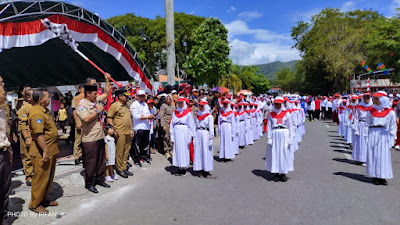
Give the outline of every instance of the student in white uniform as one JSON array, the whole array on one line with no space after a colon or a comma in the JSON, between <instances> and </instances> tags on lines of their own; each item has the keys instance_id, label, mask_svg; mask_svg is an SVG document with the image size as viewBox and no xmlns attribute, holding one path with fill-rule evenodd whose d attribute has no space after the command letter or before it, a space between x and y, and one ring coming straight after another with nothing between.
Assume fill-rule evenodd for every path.
<instances>
[{"instance_id":1,"label":"student in white uniform","mask_svg":"<svg viewBox=\"0 0 400 225\"><path fill-rule=\"evenodd\" d=\"M394 145L396 139L397 129L396 118L395 113L390 106L386 91L378 91L373 96L374 101L373 108L368 111L364 129L364 135L368 140L367 144L368 148L367 153L367 165L366 169L369 176L373 178L373 184L378 185L387 185L386 179L392 179L393 177L390 148Z\"/></svg>"},{"instance_id":2,"label":"student in white uniform","mask_svg":"<svg viewBox=\"0 0 400 225\"><path fill-rule=\"evenodd\" d=\"M286 173L288 173L290 164L289 160L290 148L294 141L294 131L293 126L290 115L285 109L283 105L284 101L282 97L277 97L274 101L274 107L273 111L269 115L267 121L267 146L266 161L265 166L266 170L274 174L275 175L273 180L276 182L280 181L285 182L287 181Z\"/></svg>"},{"instance_id":3,"label":"student in white uniform","mask_svg":"<svg viewBox=\"0 0 400 225\"><path fill-rule=\"evenodd\" d=\"M252 127L252 123L251 114L250 104L248 103L244 103L244 108L246 111L246 136L246 145L253 145L254 143Z\"/></svg>"},{"instance_id":4,"label":"student in white uniform","mask_svg":"<svg viewBox=\"0 0 400 225\"><path fill-rule=\"evenodd\" d=\"M372 104L373 104L370 98L370 94L369 93L365 93L362 97L362 98L361 102L357 105L355 112L354 119L354 134L353 139L354 143L353 144L352 159L360 163L360 165L365 166L366 166L367 156L367 140L365 136L363 135L365 122L368 111L372 108Z\"/></svg>"},{"instance_id":5,"label":"student in white uniform","mask_svg":"<svg viewBox=\"0 0 400 225\"><path fill-rule=\"evenodd\" d=\"M230 161L235 158L235 151L233 146L234 138L236 135L236 131L234 128L236 127L234 114L231 108L230 107L230 102L228 99L224 99L226 100L223 100L223 105L219 114L218 121L218 130L220 137L220 146L219 157L221 161L226 162Z\"/></svg>"},{"instance_id":6,"label":"student in white uniform","mask_svg":"<svg viewBox=\"0 0 400 225\"><path fill-rule=\"evenodd\" d=\"M238 137L239 143L238 142L239 146L242 150L246 145L246 110L243 109L245 103L241 102L239 103L238 104L238 110L239 130L239 139Z\"/></svg>"},{"instance_id":7,"label":"student in white uniform","mask_svg":"<svg viewBox=\"0 0 400 225\"><path fill-rule=\"evenodd\" d=\"M177 108L174 112L172 116L170 127L171 142L172 142L174 147L173 158L173 165L179 168L179 169L176 175L181 176L186 176L186 170L190 163L189 146L191 142L192 138L195 134L195 126L193 116L190 109L187 107L185 98L178 98L177 103Z\"/></svg>"},{"instance_id":8,"label":"student in white uniform","mask_svg":"<svg viewBox=\"0 0 400 225\"><path fill-rule=\"evenodd\" d=\"M210 111L206 109L205 105L209 105L207 101L200 101L199 105L199 109L197 113L195 121L196 129L194 154L193 171L201 171L203 177L207 178L207 177L211 176L210 171L213 171L213 148L214 128L214 124L213 117Z\"/></svg>"}]
</instances>

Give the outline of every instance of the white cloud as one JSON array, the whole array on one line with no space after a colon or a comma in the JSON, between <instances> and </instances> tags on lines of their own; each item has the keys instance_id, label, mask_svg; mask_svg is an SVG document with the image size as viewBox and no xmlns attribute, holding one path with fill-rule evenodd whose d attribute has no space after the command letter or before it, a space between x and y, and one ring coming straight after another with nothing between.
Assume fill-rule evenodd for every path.
<instances>
[{"instance_id":1,"label":"white cloud","mask_svg":"<svg viewBox=\"0 0 400 225\"><path fill-rule=\"evenodd\" d=\"M297 49L293 49L290 45L282 45L278 42L251 43L235 39L230 43L231 49L230 54L230 58L234 64L245 65L254 65L268 63L276 61L281 61L285 62L300 59L300 55Z\"/></svg>"},{"instance_id":2,"label":"white cloud","mask_svg":"<svg viewBox=\"0 0 400 225\"><path fill-rule=\"evenodd\" d=\"M234 13L237 9L233 6L232 6L227 10L225 11L228 13Z\"/></svg>"},{"instance_id":3,"label":"white cloud","mask_svg":"<svg viewBox=\"0 0 400 225\"><path fill-rule=\"evenodd\" d=\"M389 12L387 16L388 17L392 17L396 15L398 13L396 9L399 8L400 8L400 0L393 0L391 4L388 6L388 10Z\"/></svg>"},{"instance_id":4,"label":"white cloud","mask_svg":"<svg viewBox=\"0 0 400 225\"><path fill-rule=\"evenodd\" d=\"M321 12L322 8L316 8L312 9L301 12L300 11L295 13L290 16L289 17L292 22L300 22L298 21L310 22L312 18L312 16L319 14Z\"/></svg>"},{"instance_id":5,"label":"white cloud","mask_svg":"<svg viewBox=\"0 0 400 225\"><path fill-rule=\"evenodd\" d=\"M356 3L353 1L349 1L347 2L346 2L340 7L340 11L345 12L351 11L356 9Z\"/></svg>"},{"instance_id":6,"label":"white cloud","mask_svg":"<svg viewBox=\"0 0 400 225\"><path fill-rule=\"evenodd\" d=\"M284 35L276 33L275 32L264 29L252 29L248 27L247 23L241 20L236 20L224 25L229 30L228 34L230 39L234 38L235 36L246 35L253 35L255 39L262 41L269 41L284 40L288 40L292 39L288 35Z\"/></svg>"},{"instance_id":7,"label":"white cloud","mask_svg":"<svg viewBox=\"0 0 400 225\"><path fill-rule=\"evenodd\" d=\"M247 12L243 12L239 14L238 13L238 17L244 20L248 21L259 18L263 17L263 14L258 12L259 11L245 11Z\"/></svg>"}]
</instances>

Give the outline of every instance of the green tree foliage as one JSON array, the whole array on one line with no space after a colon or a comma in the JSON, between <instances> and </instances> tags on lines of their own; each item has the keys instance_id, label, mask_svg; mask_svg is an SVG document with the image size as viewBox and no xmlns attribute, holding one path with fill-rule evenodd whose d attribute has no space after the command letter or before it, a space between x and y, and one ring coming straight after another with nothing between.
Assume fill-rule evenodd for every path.
<instances>
[{"instance_id":1,"label":"green tree foliage","mask_svg":"<svg viewBox=\"0 0 400 225\"><path fill-rule=\"evenodd\" d=\"M228 89L234 91L232 92L237 92L241 90L242 90L242 80L235 74L229 74L228 76L224 77L223 78L219 80L218 85L219 86L227 87Z\"/></svg>"},{"instance_id":2,"label":"green tree foliage","mask_svg":"<svg viewBox=\"0 0 400 225\"><path fill-rule=\"evenodd\" d=\"M252 92L256 95L263 94L267 93L267 92L271 87L269 82L265 76L262 74L258 73L251 79L250 84L251 82L253 89L252 87Z\"/></svg>"},{"instance_id":3,"label":"green tree foliage","mask_svg":"<svg viewBox=\"0 0 400 225\"><path fill-rule=\"evenodd\" d=\"M229 58L229 50L227 30L218 18L207 18L193 33L193 40L194 44L187 59L187 63L184 64L184 68L187 69L187 73L191 75L195 79L198 84L206 84L211 87L217 84L220 79L227 76L230 71L231 61Z\"/></svg>"},{"instance_id":4,"label":"green tree foliage","mask_svg":"<svg viewBox=\"0 0 400 225\"><path fill-rule=\"evenodd\" d=\"M310 23L300 21L296 27L292 28L292 37L295 42L294 46L300 51L302 58L299 66L305 77L304 87L312 94L323 93L332 93L335 91L345 91L349 89L349 78L360 72L363 72L360 63L364 56L369 55L365 43L365 39L383 18L378 12L367 10L362 11L358 10L347 12L342 12L338 9L327 8L323 10L317 15L314 15Z\"/></svg>"},{"instance_id":5,"label":"green tree foliage","mask_svg":"<svg viewBox=\"0 0 400 225\"><path fill-rule=\"evenodd\" d=\"M166 66L166 59L165 18L158 16L154 19L145 18L137 16L132 13L129 13L124 15L113 17L107 20L112 25L124 35L127 40L136 51L152 74L155 74L157 71ZM174 13L175 31L175 43L177 62L182 66L186 61L186 55L188 55L194 44L192 37L192 33L206 18L193 15L189 15L184 13Z\"/></svg>"}]
</instances>

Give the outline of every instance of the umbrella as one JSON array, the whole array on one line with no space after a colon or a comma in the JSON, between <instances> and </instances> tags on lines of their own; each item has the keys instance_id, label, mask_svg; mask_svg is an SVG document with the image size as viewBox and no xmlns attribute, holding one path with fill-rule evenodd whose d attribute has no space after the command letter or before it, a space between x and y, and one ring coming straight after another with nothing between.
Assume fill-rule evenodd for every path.
<instances>
[{"instance_id":1,"label":"umbrella","mask_svg":"<svg viewBox=\"0 0 400 225\"><path fill-rule=\"evenodd\" d=\"M229 89L228 89L224 87L216 87L212 89L213 92L216 91L220 93L225 93L229 92Z\"/></svg>"},{"instance_id":2,"label":"umbrella","mask_svg":"<svg viewBox=\"0 0 400 225\"><path fill-rule=\"evenodd\" d=\"M247 90L242 90L236 93L239 95L241 94L244 95L252 95L253 93L251 91Z\"/></svg>"}]
</instances>

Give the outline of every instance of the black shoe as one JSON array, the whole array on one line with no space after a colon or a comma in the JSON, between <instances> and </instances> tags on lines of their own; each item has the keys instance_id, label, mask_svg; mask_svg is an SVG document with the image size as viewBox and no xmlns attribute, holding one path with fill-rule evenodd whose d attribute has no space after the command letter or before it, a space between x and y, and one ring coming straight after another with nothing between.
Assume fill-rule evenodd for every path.
<instances>
[{"instance_id":1,"label":"black shoe","mask_svg":"<svg viewBox=\"0 0 400 225\"><path fill-rule=\"evenodd\" d=\"M372 183L376 185L380 185L380 180L377 178L372 178Z\"/></svg>"},{"instance_id":2,"label":"black shoe","mask_svg":"<svg viewBox=\"0 0 400 225\"><path fill-rule=\"evenodd\" d=\"M209 176L211 176L211 174L209 172L203 171L202 174L203 177L206 178Z\"/></svg>"},{"instance_id":3,"label":"black shoe","mask_svg":"<svg viewBox=\"0 0 400 225\"><path fill-rule=\"evenodd\" d=\"M106 183L104 182L106 181L100 181L95 183L98 185L106 188L110 188L110 185Z\"/></svg>"},{"instance_id":4,"label":"black shoe","mask_svg":"<svg viewBox=\"0 0 400 225\"><path fill-rule=\"evenodd\" d=\"M149 159L148 158L145 162L146 164L151 165L151 160Z\"/></svg>"},{"instance_id":5,"label":"black shoe","mask_svg":"<svg viewBox=\"0 0 400 225\"><path fill-rule=\"evenodd\" d=\"M137 166L142 167L142 165L140 161L139 162L135 162L135 165L139 165Z\"/></svg>"},{"instance_id":6,"label":"black shoe","mask_svg":"<svg viewBox=\"0 0 400 225\"><path fill-rule=\"evenodd\" d=\"M123 172L129 176L133 176L133 173L127 170L123 170L125 171Z\"/></svg>"},{"instance_id":7,"label":"black shoe","mask_svg":"<svg viewBox=\"0 0 400 225\"><path fill-rule=\"evenodd\" d=\"M386 185L384 186L388 185L387 181L384 179L380 179L380 184L382 185Z\"/></svg>"},{"instance_id":8,"label":"black shoe","mask_svg":"<svg viewBox=\"0 0 400 225\"><path fill-rule=\"evenodd\" d=\"M182 170L180 169L179 168L176 174L175 172L175 176L181 176L182 174Z\"/></svg>"},{"instance_id":9,"label":"black shoe","mask_svg":"<svg viewBox=\"0 0 400 225\"><path fill-rule=\"evenodd\" d=\"M98 193L98 190L93 186L85 186L85 188L94 193Z\"/></svg>"},{"instance_id":10,"label":"black shoe","mask_svg":"<svg viewBox=\"0 0 400 225\"><path fill-rule=\"evenodd\" d=\"M124 178L128 178L128 175L123 171L118 171L117 169L116 173L120 176Z\"/></svg>"},{"instance_id":11,"label":"black shoe","mask_svg":"<svg viewBox=\"0 0 400 225\"><path fill-rule=\"evenodd\" d=\"M288 180L285 174L282 174L280 177L280 181L285 182Z\"/></svg>"},{"instance_id":12,"label":"black shoe","mask_svg":"<svg viewBox=\"0 0 400 225\"><path fill-rule=\"evenodd\" d=\"M80 164L80 160L78 159L75 160L75 165L79 165Z\"/></svg>"},{"instance_id":13,"label":"black shoe","mask_svg":"<svg viewBox=\"0 0 400 225\"><path fill-rule=\"evenodd\" d=\"M182 169L181 171L181 175L183 176L187 176L186 175L187 170L186 169Z\"/></svg>"},{"instance_id":14,"label":"black shoe","mask_svg":"<svg viewBox=\"0 0 400 225\"><path fill-rule=\"evenodd\" d=\"M26 181L26 185L29 186L33 185L32 184L32 182L30 181Z\"/></svg>"},{"instance_id":15,"label":"black shoe","mask_svg":"<svg viewBox=\"0 0 400 225\"><path fill-rule=\"evenodd\" d=\"M128 162L126 163L128 167L132 167L132 164Z\"/></svg>"},{"instance_id":16,"label":"black shoe","mask_svg":"<svg viewBox=\"0 0 400 225\"><path fill-rule=\"evenodd\" d=\"M275 175L273 179L274 182L278 182L280 179L280 178L279 174L275 174Z\"/></svg>"},{"instance_id":17,"label":"black shoe","mask_svg":"<svg viewBox=\"0 0 400 225\"><path fill-rule=\"evenodd\" d=\"M172 157L168 157L168 159L167 160L171 163L169 164L173 164L173 162Z\"/></svg>"}]
</instances>

